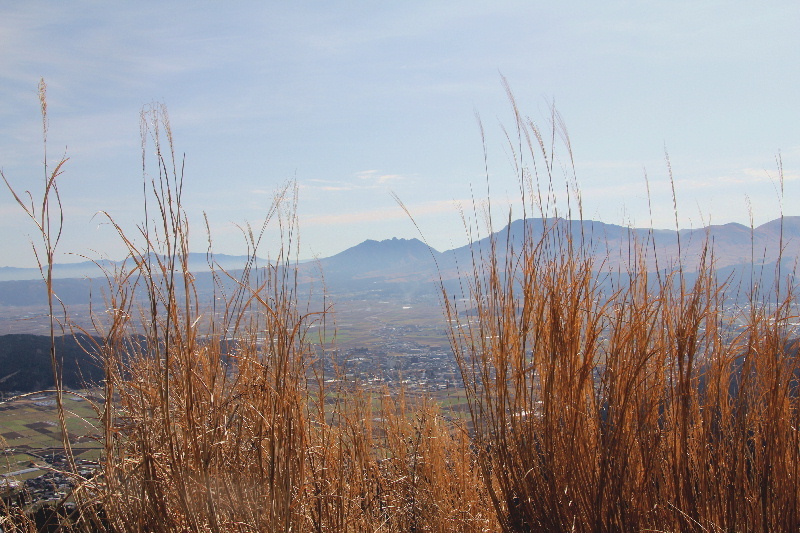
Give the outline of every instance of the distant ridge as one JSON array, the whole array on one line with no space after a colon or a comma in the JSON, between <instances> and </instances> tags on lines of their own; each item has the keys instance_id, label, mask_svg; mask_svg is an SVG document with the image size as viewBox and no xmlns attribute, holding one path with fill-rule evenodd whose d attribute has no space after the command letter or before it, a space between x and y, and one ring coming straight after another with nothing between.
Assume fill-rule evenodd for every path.
<instances>
[{"instance_id":1,"label":"distant ridge","mask_svg":"<svg viewBox=\"0 0 800 533\"><path fill-rule=\"evenodd\" d=\"M649 270L668 268L681 264L685 270L695 270L705 247L709 247L716 268L773 264L781 257L783 261L791 261L800 257L800 215L774 220L752 229L737 222L694 229L673 230L634 228L594 221L582 221L557 218L517 220L494 234L474 243L476 250L487 253L492 238L496 240L501 259L507 242L518 250L526 233L537 242L541 240L557 246L557 239L571 239L574 246L580 247L606 269L627 268L635 245L640 247L647 255L647 266ZM472 248L468 245L443 254L462 263L472 255Z\"/></svg>"},{"instance_id":2,"label":"distant ridge","mask_svg":"<svg viewBox=\"0 0 800 533\"><path fill-rule=\"evenodd\" d=\"M124 266L129 260L116 261L106 260L98 260L97 262L91 261L86 261L75 263L54 263L53 268L54 279L85 278L97 278L104 277L103 269L113 272L115 268ZM41 275L38 268L0 267L0 281L11 281L42 280ZM213 260L216 268L221 268L225 270L241 270L248 260L248 256L237 256L221 254L213 254ZM206 272L210 270L208 263L208 256L204 253L190 253L188 257L191 272ZM263 259L257 258L257 264L266 265L267 261Z\"/></svg>"},{"instance_id":3,"label":"distant ridge","mask_svg":"<svg viewBox=\"0 0 800 533\"><path fill-rule=\"evenodd\" d=\"M50 336L24 334L0 335L0 392L25 392L53 388L53 374L50 355ZM96 385L105 377L103 369L96 357L86 352L83 348L91 348L99 339L92 339L83 334L55 336L55 344L63 364L62 374L64 387L74 389L83 388L90 384Z\"/></svg>"},{"instance_id":4,"label":"distant ridge","mask_svg":"<svg viewBox=\"0 0 800 533\"><path fill-rule=\"evenodd\" d=\"M686 270L695 270L706 243L711 247L716 269L732 269L774 264L781 255L785 264L800 258L800 216L785 216L752 229L737 222L694 229L674 230L635 228L589 220L582 221L556 218L516 220L493 235L476 241L473 246L478 254L488 252L491 239L495 239L500 260L505 252L506 242L518 250L526 233L536 240L567 237L606 269L627 269L634 243L646 252L648 270L671 268L680 262ZM472 263L473 251L469 245L442 252L435 250L418 239L395 238L380 240L368 240L332 256L300 265L301 279L310 280L319 277L319 267L328 282L375 280L402 282L435 281L441 274L444 279L451 279ZM102 277L102 271L94 262L87 261L82 263L54 265L54 277L58 279ZM40 280L40 272L35 268L0 267L0 281L23 280ZM215 267L231 271L241 270L249 259L245 256L214 254ZM207 254L192 252L189 256L190 271L200 273L209 271ZM104 260L98 263L110 271L125 263ZM258 266L266 266L267 260L256 259Z\"/></svg>"}]
</instances>

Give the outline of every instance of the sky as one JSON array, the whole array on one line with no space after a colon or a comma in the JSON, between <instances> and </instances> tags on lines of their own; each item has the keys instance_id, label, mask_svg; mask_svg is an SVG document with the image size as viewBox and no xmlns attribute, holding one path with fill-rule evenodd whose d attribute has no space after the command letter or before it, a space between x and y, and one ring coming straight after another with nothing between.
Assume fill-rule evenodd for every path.
<instances>
[{"instance_id":1,"label":"sky","mask_svg":"<svg viewBox=\"0 0 800 533\"><path fill-rule=\"evenodd\" d=\"M125 257L125 247L108 221L109 215L136 241L136 227L145 221L143 184L158 173L150 164L142 174L141 111L166 106L176 152L184 167L183 204L190 222L192 251L208 249L207 220L214 252L237 255L248 252L242 228L261 225L277 192L288 183L296 184L300 258L327 257L368 239L423 237L440 252L467 243L462 216L480 221L488 198L498 230L505 219L522 217L515 116L505 88L511 88L519 115L540 127L546 145L554 147L554 185L563 215L567 184L578 184L584 218L640 227L675 228L676 218L671 189L674 182L679 227L735 222L758 225L783 215L800 215L800 4L795 0L755 3L751 1L596 2L472 1L340 2L107 2L80 0L68 2L0 2L0 169L15 189L41 198L44 154L37 86L41 77L47 84L48 121L47 156L51 168L64 155L69 158L59 179L65 222L56 262ZM33 266L34 227L4 188L0 192L0 266ZM522 151L521 164L547 183L542 158ZM279 238L274 223L258 252L263 258L276 253ZM564 126L552 136L553 109ZM152 162L153 143L145 145L146 161ZM397 205L400 198L414 221Z\"/></svg>"}]
</instances>

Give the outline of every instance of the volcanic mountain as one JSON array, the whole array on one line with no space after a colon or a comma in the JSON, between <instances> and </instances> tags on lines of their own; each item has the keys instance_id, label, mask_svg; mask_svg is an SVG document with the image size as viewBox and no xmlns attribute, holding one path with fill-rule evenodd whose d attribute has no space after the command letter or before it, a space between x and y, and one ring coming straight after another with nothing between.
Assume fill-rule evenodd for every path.
<instances>
[{"instance_id":1,"label":"volcanic mountain","mask_svg":"<svg viewBox=\"0 0 800 533\"><path fill-rule=\"evenodd\" d=\"M393 238L381 241L367 240L336 255L319 260L318 264L327 280L335 281L354 280L365 280L373 278L398 281L432 279L436 272L436 262L441 260L442 254L418 239Z\"/></svg>"}]
</instances>

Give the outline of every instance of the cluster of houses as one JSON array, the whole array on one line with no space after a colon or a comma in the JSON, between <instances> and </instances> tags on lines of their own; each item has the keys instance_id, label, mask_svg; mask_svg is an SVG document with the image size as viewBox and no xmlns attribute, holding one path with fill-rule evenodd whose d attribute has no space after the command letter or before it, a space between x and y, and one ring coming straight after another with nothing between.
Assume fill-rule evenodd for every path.
<instances>
[{"instance_id":1,"label":"cluster of houses","mask_svg":"<svg viewBox=\"0 0 800 533\"><path fill-rule=\"evenodd\" d=\"M7 508L20 508L31 514L38 510L49 506L67 510L74 506L69 500L72 489L75 485L75 476L67 473L70 467L65 453L51 450L40 454L28 452L34 460L29 468L23 469L0 476L0 495ZM91 479L100 466L98 462L84 459L76 458L77 474L81 479ZM43 472L42 475L22 481L14 479L37 471Z\"/></svg>"}]
</instances>

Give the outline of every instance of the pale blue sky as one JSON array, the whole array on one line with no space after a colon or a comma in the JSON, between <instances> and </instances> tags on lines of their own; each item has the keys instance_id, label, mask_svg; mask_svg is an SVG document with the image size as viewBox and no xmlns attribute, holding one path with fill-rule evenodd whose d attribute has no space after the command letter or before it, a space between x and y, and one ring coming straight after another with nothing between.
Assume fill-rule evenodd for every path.
<instances>
[{"instance_id":1,"label":"pale blue sky","mask_svg":"<svg viewBox=\"0 0 800 533\"><path fill-rule=\"evenodd\" d=\"M800 215L800 2L776 2L571 2L237 2L4 2L0 4L0 167L19 189L38 188L42 153L36 88L40 75L48 82L51 160L65 151L70 158L61 185L68 221L60 251L119 259L123 253L113 232L94 213L106 209L129 229L142 220L139 112L150 101L167 104L178 151L186 154L186 206L192 220L195 250L205 251L202 212L208 213L217 253L241 254L245 250L235 225L263 219L272 192L289 178L298 181L302 257L329 256L368 238L417 237L416 230L391 198L392 190L408 205L431 245L442 250L466 243L455 202L469 203L470 187L485 192L481 138L474 112L480 113L486 130L494 205L505 208L519 196L500 125L514 126L501 80L501 72L513 88L521 111L545 127L553 100L569 128L586 217L614 223L650 224L643 170L649 175L657 228L675 225L663 150L670 151L682 226L695 228L706 223L749 222L748 203L756 225L779 216L775 156L781 151L785 175L784 214ZM34 260L26 245L31 229L7 193L0 193L0 266L30 266Z\"/></svg>"}]
</instances>

